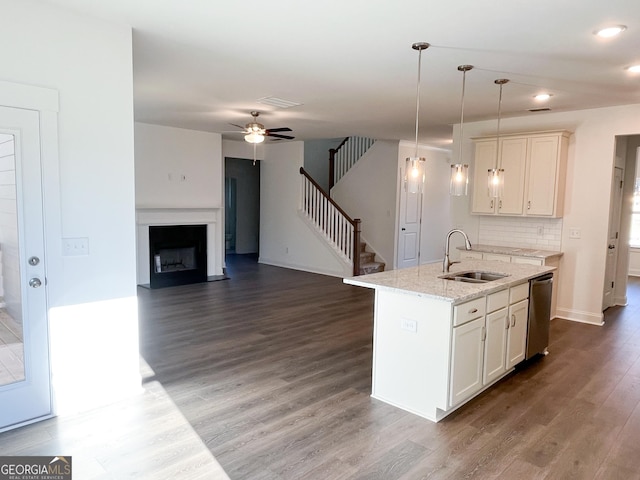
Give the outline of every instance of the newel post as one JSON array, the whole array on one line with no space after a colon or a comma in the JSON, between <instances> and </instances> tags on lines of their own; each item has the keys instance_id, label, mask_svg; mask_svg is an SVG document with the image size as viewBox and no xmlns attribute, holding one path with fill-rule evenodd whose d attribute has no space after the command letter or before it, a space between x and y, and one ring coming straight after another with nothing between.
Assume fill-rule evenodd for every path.
<instances>
[{"instance_id":1,"label":"newel post","mask_svg":"<svg viewBox=\"0 0 640 480\"><path fill-rule=\"evenodd\" d=\"M353 275L357 277L360 273L360 256L361 242L360 238L361 232L361 219L354 219L354 234L353 257Z\"/></svg>"}]
</instances>

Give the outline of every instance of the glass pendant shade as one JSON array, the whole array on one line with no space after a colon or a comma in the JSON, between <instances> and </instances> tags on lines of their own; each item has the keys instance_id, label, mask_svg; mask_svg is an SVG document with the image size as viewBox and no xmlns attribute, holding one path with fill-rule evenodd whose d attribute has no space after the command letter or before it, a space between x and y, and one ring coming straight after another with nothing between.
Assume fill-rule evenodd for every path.
<instances>
[{"instance_id":1,"label":"glass pendant shade","mask_svg":"<svg viewBox=\"0 0 640 480\"><path fill-rule=\"evenodd\" d=\"M405 180L406 188L408 193L421 193L425 177L425 165L426 159L423 157L408 157L406 160L406 165Z\"/></svg>"},{"instance_id":2,"label":"glass pendant shade","mask_svg":"<svg viewBox=\"0 0 640 480\"><path fill-rule=\"evenodd\" d=\"M450 195L455 196L463 196L467 195L468 183L468 170L469 166L464 164L455 164L451 166L450 191Z\"/></svg>"},{"instance_id":3,"label":"glass pendant shade","mask_svg":"<svg viewBox=\"0 0 640 480\"><path fill-rule=\"evenodd\" d=\"M255 144L264 142L264 135L263 135L259 133L253 132L248 134L244 136L245 141Z\"/></svg>"},{"instance_id":4,"label":"glass pendant shade","mask_svg":"<svg viewBox=\"0 0 640 480\"><path fill-rule=\"evenodd\" d=\"M489 197L497 198L502 196L504 185L504 169L495 168L488 170L488 191Z\"/></svg>"}]
</instances>

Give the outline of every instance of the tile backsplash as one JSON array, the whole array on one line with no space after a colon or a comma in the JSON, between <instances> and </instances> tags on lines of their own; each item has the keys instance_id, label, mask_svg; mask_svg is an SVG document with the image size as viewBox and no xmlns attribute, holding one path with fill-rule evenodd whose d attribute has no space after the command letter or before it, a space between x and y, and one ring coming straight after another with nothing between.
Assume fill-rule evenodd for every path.
<instances>
[{"instance_id":1,"label":"tile backsplash","mask_svg":"<svg viewBox=\"0 0 640 480\"><path fill-rule=\"evenodd\" d=\"M561 250L562 218L552 218L505 217L489 216L480 216L479 221L479 243L489 245L518 247L523 248L532 248L544 250Z\"/></svg>"}]
</instances>

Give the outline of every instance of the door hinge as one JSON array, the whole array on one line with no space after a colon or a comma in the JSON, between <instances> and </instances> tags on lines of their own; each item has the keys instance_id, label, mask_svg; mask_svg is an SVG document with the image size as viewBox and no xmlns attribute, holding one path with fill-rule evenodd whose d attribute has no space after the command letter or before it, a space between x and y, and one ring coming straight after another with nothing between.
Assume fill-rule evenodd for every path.
<instances>
[{"instance_id":1,"label":"door hinge","mask_svg":"<svg viewBox=\"0 0 640 480\"><path fill-rule=\"evenodd\" d=\"M619 188L622 189L623 187L623 180L620 180L620 183Z\"/></svg>"},{"instance_id":2,"label":"door hinge","mask_svg":"<svg viewBox=\"0 0 640 480\"><path fill-rule=\"evenodd\" d=\"M615 237L617 240L619 237L619 232L616 232Z\"/></svg>"},{"instance_id":3,"label":"door hinge","mask_svg":"<svg viewBox=\"0 0 640 480\"><path fill-rule=\"evenodd\" d=\"M612 280L611 284L611 288L614 288L614 283Z\"/></svg>"}]
</instances>

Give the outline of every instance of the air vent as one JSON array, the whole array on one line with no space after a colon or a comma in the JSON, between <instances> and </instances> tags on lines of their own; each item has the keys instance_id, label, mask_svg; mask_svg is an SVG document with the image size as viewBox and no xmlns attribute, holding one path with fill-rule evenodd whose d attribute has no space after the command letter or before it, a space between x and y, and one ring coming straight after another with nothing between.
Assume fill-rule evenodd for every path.
<instances>
[{"instance_id":1,"label":"air vent","mask_svg":"<svg viewBox=\"0 0 640 480\"><path fill-rule=\"evenodd\" d=\"M547 107L544 107L540 108L536 108L528 109L529 112L542 112L551 111L551 108Z\"/></svg>"},{"instance_id":2,"label":"air vent","mask_svg":"<svg viewBox=\"0 0 640 480\"><path fill-rule=\"evenodd\" d=\"M272 106L280 108L290 108L296 106L302 105L303 104L291 101L282 99L277 97L269 96L270 97L265 97L258 99L258 102L263 104Z\"/></svg>"}]
</instances>

